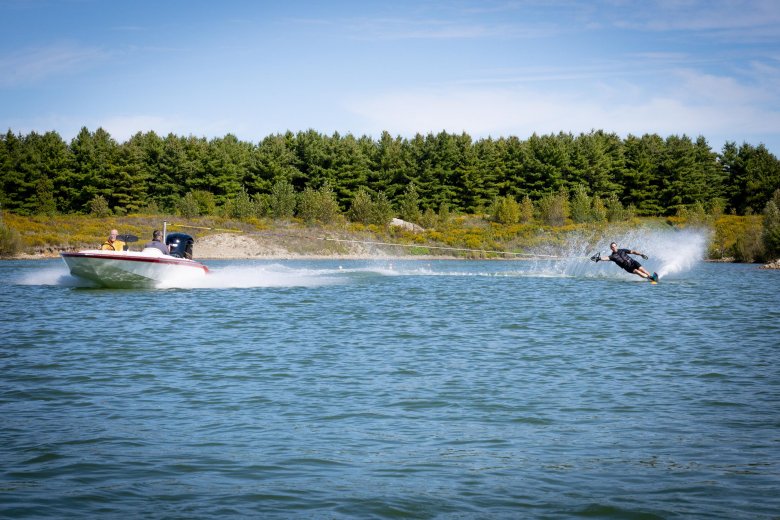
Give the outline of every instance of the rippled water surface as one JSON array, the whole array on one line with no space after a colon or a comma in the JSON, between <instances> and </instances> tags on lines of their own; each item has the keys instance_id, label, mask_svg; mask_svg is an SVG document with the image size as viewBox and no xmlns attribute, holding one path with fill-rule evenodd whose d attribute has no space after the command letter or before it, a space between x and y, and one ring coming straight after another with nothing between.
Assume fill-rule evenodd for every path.
<instances>
[{"instance_id":1,"label":"rippled water surface","mask_svg":"<svg viewBox=\"0 0 780 520\"><path fill-rule=\"evenodd\" d=\"M609 265L566 267L529 262L381 261L209 262L213 276L200 287L147 290L102 290L79 287L59 261L0 262L0 516L47 518L767 518L780 516L780 274L740 265L697 264L652 286Z\"/></svg>"}]
</instances>

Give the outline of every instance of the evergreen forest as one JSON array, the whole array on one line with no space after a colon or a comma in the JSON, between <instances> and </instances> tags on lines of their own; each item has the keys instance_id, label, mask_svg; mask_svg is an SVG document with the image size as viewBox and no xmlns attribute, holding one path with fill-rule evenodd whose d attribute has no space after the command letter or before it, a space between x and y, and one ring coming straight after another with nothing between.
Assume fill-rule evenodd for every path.
<instances>
[{"instance_id":1,"label":"evergreen forest","mask_svg":"<svg viewBox=\"0 0 780 520\"><path fill-rule=\"evenodd\" d=\"M368 196L398 211L408 200L411 187L418 208L467 214L483 214L499 200L530 201L536 204L555 194L583 196L629 208L636 216L668 216L697 207L737 215L760 214L780 186L780 161L762 145L727 143L720 152L713 151L704 137L644 135L624 137L598 130L580 134L533 135L524 140L516 137L473 139L468 135L443 132L404 138L382 133L378 139L337 134L324 135L313 130L270 135L256 143L242 141L230 134L216 139L139 132L120 144L107 131L82 129L68 144L57 132L16 134L10 130L0 138L0 202L3 210L22 215L80 214L94 212L96 199L104 203L110 214L123 215L153 209L177 214L188 211L184 200L194 204L199 215L223 212L242 197L258 203L258 207L270 215L274 191L286 187L296 194L328 192L341 212L348 212L356 200Z\"/></svg>"}]
</instances>

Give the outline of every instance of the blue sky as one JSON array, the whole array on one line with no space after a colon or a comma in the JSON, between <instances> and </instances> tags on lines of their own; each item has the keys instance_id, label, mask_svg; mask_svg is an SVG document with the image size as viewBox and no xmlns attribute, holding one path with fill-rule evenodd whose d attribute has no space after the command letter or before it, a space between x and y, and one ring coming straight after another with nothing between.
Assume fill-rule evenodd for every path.
<instances>
[{"instance_id":1,"label":"blue sky","mask_svg":"<svg viewBox=\"0 0 780 520\"><path fill-rule=\"evenodd\" d=\"M0 0L0 128L22 133L56 130L69 141L83 125L92 130L102 126L120 143L138 131L214 137L232 133L244 140L257 141L270 134L311 129L319 132L377 136L384 130L405 137L439 131L466 132L475 138L569 132L576 134L598 128L619 134L703 135L717 152L726 140L764 145L780 157L780 2L773 0L610 0L296 1L220 1Z\"/></svg>"}]
</instances>

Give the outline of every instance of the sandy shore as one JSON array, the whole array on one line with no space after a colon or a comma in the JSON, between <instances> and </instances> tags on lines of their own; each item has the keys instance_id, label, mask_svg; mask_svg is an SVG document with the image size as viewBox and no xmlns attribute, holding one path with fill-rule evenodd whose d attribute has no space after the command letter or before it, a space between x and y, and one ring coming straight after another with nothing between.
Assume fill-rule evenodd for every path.
<instances>
[{"instance_id":1,"label":"sandy shore","mask_svg":"<svg viewBox=\"0 0 780 520\"><path fill-rule=\"evenodd\" d=\"M367 259L464 260L469 259L463 256L445 255L427 255L409 254L409 247L401 246L372 244L367 241L332 240L325 238L287 234L250 235L230 233L220 233L205 236L196 241L193 257L197 260L264 259L272 260L317 259L347 259L362 260ZM22 254L11 257L15 259L29 260L59 257L59 251L52 250L33 254ZM761 266L760 269L780 269L780 259ZM526 260L527 258L506 255L493 258L504 260ZM133 244L132 250L140 250L138 244Z\"/></svg>"},{"instance_id":2,"label":"sandy shore","mask_svg":"<svg viewBox=\"0 0 780 520\"><path fill-rule=\"evenodd\" d=\"M287 234L271 235L247 235L231 233L220 233L202 237L195 242L194 253L194 260L267 259L272 260L313 259L421 259L465 259L461 256L441 255L410 255L408 247L345 241L331 241L314 237ZM10 259L29 260L58 258L60 251L52 249L32 254L24 253L10 257ZM141 246L134 242L130 250L140 250Z\"/></svg>"},{"instance_id":3,"label":"sandy shore","mask_svg":"<svg viewBox=\"0 0 780 520\"><path fill-rule=\"evenodd\" d=\"M377 245L366 243L341 241L337 242L309 237L296 237L287 235L267 236L238 235L230 233L221 233L207 236L199 239L195 246L195 258L204 260L213 259L358 259L386 258L401 259L454 259L463 258L447 255L410 255L408 247L388 245Z\"/></svg>"}]
</instances>

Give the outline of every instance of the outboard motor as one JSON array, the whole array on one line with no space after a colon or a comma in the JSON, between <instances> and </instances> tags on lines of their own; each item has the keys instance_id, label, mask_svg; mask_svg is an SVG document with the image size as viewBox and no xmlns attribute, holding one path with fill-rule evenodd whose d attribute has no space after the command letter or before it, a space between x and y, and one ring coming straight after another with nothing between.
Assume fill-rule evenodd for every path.
<instances>
[{"instance_id":1,"label":"outboard motor","mask_svg":"<svg viewBox=\"0 0 780 520\"><path fill-rule=\"evenodd\" d=\"M192 256L194 240L191 236L184 233L169 233L166 238L166 243L169 247L171 256L181 258L192 259Z\"/></svg>"}]
</instances>

